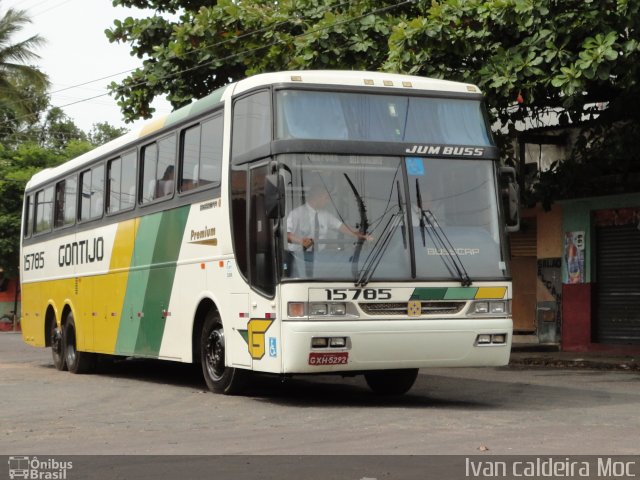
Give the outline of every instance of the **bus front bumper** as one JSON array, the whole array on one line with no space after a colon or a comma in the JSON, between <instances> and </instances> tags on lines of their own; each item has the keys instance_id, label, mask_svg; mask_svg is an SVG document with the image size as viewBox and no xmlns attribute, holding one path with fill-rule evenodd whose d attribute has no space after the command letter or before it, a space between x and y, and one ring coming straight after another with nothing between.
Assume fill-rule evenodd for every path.
<instances>
[{"instance_id":1,"label":"bus front bumper","mask_svg":"<svg viewBox=\"0 0 640 480\"><path fill-rule=\"evenodd\" d=\"M485 318L480 319L464 319L324 322L312 321L282 321L283 374L303 373L318 373L435 367L456 367L501 366L508 364L512 338L512 320L508 318Z\"/></svg>"}]
</instances>

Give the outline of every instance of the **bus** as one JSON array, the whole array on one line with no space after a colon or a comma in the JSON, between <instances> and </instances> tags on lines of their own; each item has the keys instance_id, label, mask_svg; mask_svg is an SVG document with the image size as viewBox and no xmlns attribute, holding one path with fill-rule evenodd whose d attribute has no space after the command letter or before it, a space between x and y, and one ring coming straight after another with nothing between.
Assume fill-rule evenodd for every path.
<instances>
[{"instance_id":1,"label":"bus","mask_svg":"<svg viewBox=\"0 0 640 480\"><path fill-rule=\"evenodd\" d=\"M254 371L288 377L297 374L363 374L372 391L383 394L403 394L414 385L419 368L507 365L512 341L511 288L506 233L518 224L517 197L513 171L499 165L499 152L492 139L481 91L474 85L405 75L360 71L296 71L261 74L226 85L207 96L66 163L33 175L25 189L21 252L22 334L26 344L51 348L55 368L75 373L91 372L101 356L138 357L200 364L209 390L234 395L249 386Z\"/></svg>"}]
</instances>

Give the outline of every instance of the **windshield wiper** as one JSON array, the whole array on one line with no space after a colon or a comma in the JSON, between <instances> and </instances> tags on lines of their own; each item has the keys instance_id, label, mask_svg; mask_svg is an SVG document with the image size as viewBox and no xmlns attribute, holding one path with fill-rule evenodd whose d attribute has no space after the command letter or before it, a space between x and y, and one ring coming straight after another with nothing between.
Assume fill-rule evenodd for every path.
<instances>
[{"instance_id":1,"label":"windshield wiper","mask_svg":"<svg viewBox=\"0 0 640 480\"><path fill-rule=\"evenodd\" d=\"M369 226L365 205L362 197L348 175L344 172L344 176L353 192L358 204L360 218L359 233L362 235L358 238L352 261L352 269L353 277L356 278L359 259L361 252Z\"/></svg>"},{"instance_id":2,"label":"windshield wiper","mask_svg":"<svg viewBox=\"0 0 640 480\"><path fill-rule=\"evenodd\" d=\"M406 234L405 213L400 194L398 194L398 209L389 219L385 225L380 236L376 241L364 262L363 266L355 283L356 287L366 286L370 279L373 275L390 243L396 228L402 223L403 244L406 250ZM399 181L396 186L399 190Z\"/></svg>"},{"instance_id":3,"label":"windshield wiper","mask_svg":"<svg viewBox=\"0 0 640 480\"><path fill-rule=\"evenodd\" d=\"M416 177L416 186L417 202L420 212L420 224L423 246L426 246L425 230L428 233L434 245L442 250L446 251L448 255L439 255L445 265L452 275L455 272L463 287L471 286L472 282L460 258L444 230L431 210L423 208L420 186ZM449 259L453 267L446 261L445 258Z\"/></svg>"},{"instance_id":4,"label":"windshield wiper","mask_svg":"<svg viewBox=\"0 0 640 480\"><path fill-rule=\"evenodd\" d=\"M382 258L384 253L390 242L395 230L402 220L404 213L401 208L397 212L392 215L387 223L384 227L381 236L375 243L371 251L365 260L363 266L355 283L355 287L366 286Z\"/></svg>"}]
</instances>

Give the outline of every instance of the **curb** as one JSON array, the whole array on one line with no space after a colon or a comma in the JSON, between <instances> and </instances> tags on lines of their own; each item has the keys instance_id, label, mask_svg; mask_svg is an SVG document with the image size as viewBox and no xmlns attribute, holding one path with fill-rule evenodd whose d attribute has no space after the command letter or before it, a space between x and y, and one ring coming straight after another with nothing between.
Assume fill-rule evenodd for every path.
<instances>
[{"instance_id":1,"label":"curb","mask_svg":"<svg viewBox=\"0 0 640 480\"><path fill-rule=\"evenodd\" d=\"M588 369L601 370L632 371L640 371L640 362L633 358L608 358L604 359L590 358L562 358L554 356L532 356L512 355L509 363L509 367L529 367L562 368Z\"/></svg>"}]
</instances>

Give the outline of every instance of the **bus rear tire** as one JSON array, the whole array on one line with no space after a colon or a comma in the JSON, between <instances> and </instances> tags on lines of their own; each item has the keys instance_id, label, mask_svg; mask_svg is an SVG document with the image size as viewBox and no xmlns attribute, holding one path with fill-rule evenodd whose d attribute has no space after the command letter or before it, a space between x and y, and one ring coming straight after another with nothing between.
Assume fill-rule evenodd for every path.
<instances>
[{"instance_id":1,"label":"bus rear tire","mask_svg":"<svg viewBox=\"0 0 640 480\"><path fill-rule=\"evenodd\" d=\"M399 369L397 370L386 370L372 371L364 374L366 382L371 390L375 393L381 395L402 395L409 391L414 384L418 374L418 369Z\"/></svg>"},{"instance_id":2,"label":"bus rear tire","mask_svg":"<svg viewBox=\"0 0 640 480\"><path fill-rule=\"evenodd\" d=\"M67 370L65 356L63 332L62 328L58 326L54 319L51 329L50 334L50 342L52 350L52 357L55 368L60 371Z\"/></svg>"},{"instance_id":3,"label":"bus rear tire","mask_svg":"<svg viewBox=\"0 0 640 480\"><path fill-rule=\"evenodd\" d=\"M210 391L230 395L238 394L242 392L246 386L249 374L246 370L228 367L225 364L225 343L224 330L218 314L214 310L208 314L203 326L201 335L200 352L200 360L205 381Z\"/></svg>"},{"instance_id":4,"label":"bus rear tire","mask_svg":"<svg viewBox=\"0 0 640 480\"><path fill-rule=\"evenodd\" d=\"M90 373L95 367L95 356L93 353L77 351L76 334L76 329L73 314L69 311L63 330L65 360L69 372L76 374Z\"/></svg>"}]
</instances>

